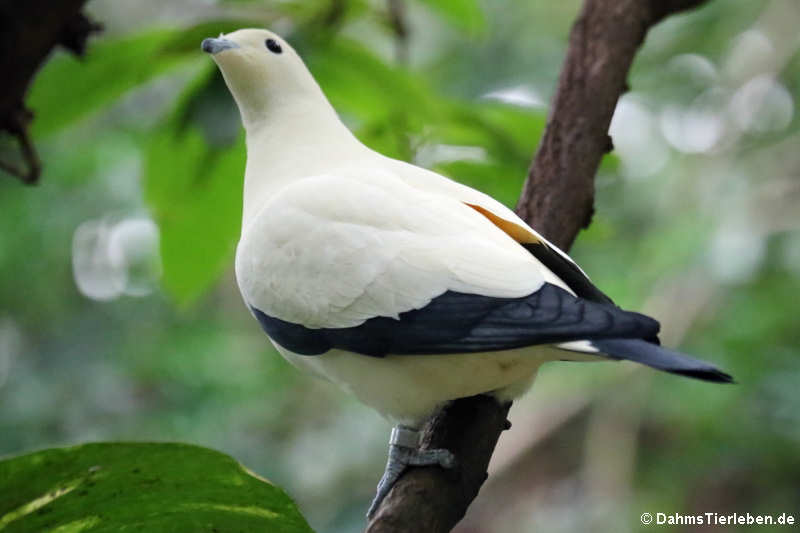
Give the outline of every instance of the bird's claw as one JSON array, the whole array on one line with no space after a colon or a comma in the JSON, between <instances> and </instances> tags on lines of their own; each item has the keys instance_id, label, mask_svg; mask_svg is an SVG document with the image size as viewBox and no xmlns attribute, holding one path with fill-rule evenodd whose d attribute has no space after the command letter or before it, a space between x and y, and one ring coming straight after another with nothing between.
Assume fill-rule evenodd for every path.
<instances>
[{"instance_id":1,"label":"bird's claw","mask_svg":"<svg viewBox=\"0 0 800 533\"><path fill-rule=\"evenodd\" d=\"M419 433L408 428L398 426L393 429L390 443L388 459L385 471L378 485L376 495L371 504L367 513L368 518L372 517L395 483L408 466L423 466L438 465L446 469L452 469L456 463L455 456L449 451L445 449L420 449L418 445Z\"/></svg>"}]
</instances>

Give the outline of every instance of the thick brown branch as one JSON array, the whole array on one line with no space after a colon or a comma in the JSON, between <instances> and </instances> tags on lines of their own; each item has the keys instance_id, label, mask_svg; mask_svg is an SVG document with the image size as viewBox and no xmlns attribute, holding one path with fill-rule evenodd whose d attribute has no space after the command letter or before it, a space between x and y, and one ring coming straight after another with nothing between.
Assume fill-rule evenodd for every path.
<instances>
[{"instance_id":1,"label":"thick brown branch","mask_svg":"<svg viewBox=\"0 0 800 533\"><path fill-rule=\"evenodd\" d=\"M706 0L587 0L571 32L567 54L550 112L547 126L517 207L518 214L554 243L568 250L580 228L588 226L593 211L594 189L593 179L601 158L611 148L607 132L619 96L627 89L626 80L633 59L649 28L669 14L702 4Z\"/></svg>"},{"instance_id":2,"label":"thick brown branch","mask_svg":"<svg viewBox=\"0 0 800 533\"><path fill-rule=\"evenodd\" d=\"M571 31L568 50L552 105L547 126L517 207L518 214L549 239L566 249L571 245L580 229L589 223L593 209L594 177L602 156L612 147L607 131L619 96L627 89L626 80L632 61L649 28L670 14L700 5L707 0L585 0L582 10ZM448 473L436 467L412 468L399 480L367 527L369 533L422 531L434 533L450 531L463 516L486 478L485 472L497 441L504 427L509 405L502 406L487 397L478 396L455 401L425 425L425 444L431 447L444 447L453 451L460 462L456 473Z\"/></svg>"},{"instance_id":3,"label":"thick brown branch","mask_svg":"<svg viewBox=\"0 0 800 533\"><path fill-rule=\"evenodd\" d=\"M487 396L476 396L454 402L438 413L427 423L423 435L423 446L427 448L444 448L453 452L458 461L457 467L449 471L439 468L416 468L406 473L397 483L368 526L367 532L448 532L461 518L487 477L488 464L500 434L507 426L507 416L510 404L501 407L496 400Z\"/></svg>"}]
</instances>

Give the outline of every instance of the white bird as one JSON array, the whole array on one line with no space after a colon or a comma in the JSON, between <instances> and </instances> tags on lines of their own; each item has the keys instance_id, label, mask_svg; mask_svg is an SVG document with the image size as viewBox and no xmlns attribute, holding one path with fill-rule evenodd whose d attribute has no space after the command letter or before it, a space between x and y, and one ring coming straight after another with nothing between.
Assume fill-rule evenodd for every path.
<instances>
[{"instance_id":1,"label":"white bird","mask_svg":"<svg viewBox=\"0 0 800 533\"><path fill-rule=\"evenodd\" d=\"M296 366L333 381L396 424L390 440L389 461L369 513L373 512L407 464L436 464L451 468L455 459L448 450L419 450L417 430L435 410L450 400L487 393L507 402L528 389L541 363L553 360L627 359L673 373L711 381L730 382L732 377L709 364L658 346L658 321L617 307L588 278L573 261L502 204L484 194L431 171L381 155L364 146L345 127L297 53L280 36L266 30L246 29L203 41L201 49L213 55L238 106L246 133L247 157L241 239L236 252L236 276L244 300L281 355Z\"/></svg>"}]
</instances>

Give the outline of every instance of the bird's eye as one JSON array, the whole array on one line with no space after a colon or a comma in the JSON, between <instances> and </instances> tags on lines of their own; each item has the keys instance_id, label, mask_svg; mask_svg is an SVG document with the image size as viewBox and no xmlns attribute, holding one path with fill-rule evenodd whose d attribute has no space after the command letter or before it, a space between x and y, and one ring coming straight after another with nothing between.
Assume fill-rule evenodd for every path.
<instances>
[{"instance_id":1,"label":"bird's eye","mask_svg":"<svg viewBox=\"0 0 800 533\"><path fill-rule=\"evenodd\" d=\"M278 54L282 53L282 49L279 43L275 40L271 38L265 41L265 46L266 44L267 49L274 53Z\"/></svg>"}]
</instances>

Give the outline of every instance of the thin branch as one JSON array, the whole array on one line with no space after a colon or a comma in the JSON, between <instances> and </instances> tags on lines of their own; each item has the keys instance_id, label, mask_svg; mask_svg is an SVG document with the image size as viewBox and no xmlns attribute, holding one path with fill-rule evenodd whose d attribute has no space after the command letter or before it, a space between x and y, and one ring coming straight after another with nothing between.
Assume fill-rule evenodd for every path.
<instances>
[{"instance_id":1,"label":"thin branch","mask_svg":"<svg viewBox=\"0 0 800 533\"><path fill-rule=\"evenodd\" d=\"M406 15L406 6L404 0L387 0L388 16L388 21L393 33L395 48L395 59L399 65L407 66L409 59L409 28Z\"/></svg>"},{"instance_id":2,"label":"thin branch","mask_svg":"<svg viewBox=\"0 0 800 533\"><path fill-rule=\"evenodd\" d=\"M608 128L619 96L627 89L626 80L632 61L649 28L668 15L703 4L708 0L586 0L571 31L567 53L543 138L532 165L517 208L519 215L556 244L568 249L582 227L588 225L593 210L594 176L603 155L611 149ZM411 468L397 483L367 526L368 533L421 531L440 533L450 531L463 516L486 478L486 469L500 434L504 428L509 405L502 406L487 397L478 396L454 401L426 425L424 443L431 447L445 447L454 452L459 461L458 472L449 472L433 467Z\"/></svg>"},{"instance_id":3,"label":"thin branch","mask_svg":"<svg viewBox=\"0 0 800 533\"><path fill-rule=\"evenodd\" d=\"M25 108L18 108L6 116L2 126L7 132L17 140L22 160L25 164L25 168L18 167L12 163L0 160L0 169L18 178L25 184L35 184L38 180L41 170L41 163L29 133L28 127L33 118L33 114Z\"/></svg>"},{"instance_id":4,"label":"thin branch","mask_svg":"<svg viewBox=\"0 0 800 533\"><path fill-rule=\"evenodd\" d=\"M25 168L20 168L13 164L0 159L0 169L18 178L25 184L36 184L41 172L41 165L39 157L28 131L27 126L22 126L11 133L17 140L19 145L22 158L25 164Z\"/></svg>"}]
</instances>

